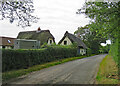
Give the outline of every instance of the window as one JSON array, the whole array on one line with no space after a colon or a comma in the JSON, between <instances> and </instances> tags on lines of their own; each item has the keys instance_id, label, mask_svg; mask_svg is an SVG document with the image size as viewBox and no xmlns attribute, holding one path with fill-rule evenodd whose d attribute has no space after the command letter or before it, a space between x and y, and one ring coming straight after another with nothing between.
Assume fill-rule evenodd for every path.
<instances>
[{"instance_id":1,"label":"window","mask_svg":"<svg viewBox=\"0 0 120 86\"><path fill-rule=\"evenodd\" d=\"M11 43L10 39L9 41L8 39L8 43Z\"/></svg>"},{"instance_id":2,"label":"window","mask_svg":"<svg viewBox=\"0 0 120 86\"><path fill-rule=\"evenodd\" d=\"M5 49L5 46L2 46L3 49Z\"/></svg>"},{"instance_id":3,"label":"window","mask_svg":"<svg viewBox=\"0 0 120 86\"><path fill-rule=\"evenodd\" d=\"M67 45L67 41L64 41L64 45Z\"/></svg>"},{"instance_id":4,"label":"window","mask_svg":"<svg viewBox=\"0 0 120 86\"><path fill-rule=\"evenodd\" d=\"M50 44L52 44L52 40L50 40Z\"/></svg>"}]
</instances>

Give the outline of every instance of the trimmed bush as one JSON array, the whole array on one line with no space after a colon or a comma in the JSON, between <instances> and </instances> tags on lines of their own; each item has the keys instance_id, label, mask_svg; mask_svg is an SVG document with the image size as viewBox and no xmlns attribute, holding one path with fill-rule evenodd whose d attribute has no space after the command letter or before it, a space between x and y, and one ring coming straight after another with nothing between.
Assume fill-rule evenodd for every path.
<instances>
[{"instance_id":1,"label":"trimmed bush","mask_svg":"<svg viewBox=\"0 0 120 86\"><path fill-rule=\"evenodd\" d=\"M77 54L77 49L75 48L60 46L49 46L49 47L42 49L27 50L23 49L17 50L7 50L3 49L2 52L2 70L3 72L13 70L20 69L24 68L22 69L25 69L34 65L42 64L48 62L54 61L60 59L71 57L76 56Z\"/></svg>"},{"instance_id":2,"label":"trimmed bush","mask_svg":"<svg viewBox=\"0 0 120 86\"><path fill-rule=\"evenodd\" d=\"M119 62L118 58L119 52L118 53L119 49L118 51L119 47L118 45L119 43L117 38L114 43L110 46L110 49L109 54L113 57L117 64L119 63L118 60Z\"/></svg>"}]
</instances>

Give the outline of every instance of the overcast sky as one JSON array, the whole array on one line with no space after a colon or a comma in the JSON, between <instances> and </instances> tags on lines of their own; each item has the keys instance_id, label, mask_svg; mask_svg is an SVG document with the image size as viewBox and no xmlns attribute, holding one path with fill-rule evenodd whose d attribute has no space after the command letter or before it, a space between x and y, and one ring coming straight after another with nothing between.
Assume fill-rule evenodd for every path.
<instances>
[{"instance_id":1,"label":"overcast sky","mask_svg":"<svg viewBox=\"0 0 120 86\"><path fill-rule=\"evenodd\" d=\"M22 31L28 31L37 30L38 26L39 27L43 30L49 29L51 33L52 33L55 38L55 41L58 42L63 36L66 31L67 31L73 34L76 29L77 31L77 27L82 26L84 26L89 23L90 19L86 18L85 19L85 15L77 15L76 13L77 9L81 8L83 5L85 1L86 0L34 0L35 12L35 13L40 19L38 23L33 23L31 27L28 27L24 29L19 27L17 27L15 22L12 24L9 23L9 20L6 20L0 21L0 36L3 36L12 37L16 38L19 32Z\"/></svg>"}]
</instances>

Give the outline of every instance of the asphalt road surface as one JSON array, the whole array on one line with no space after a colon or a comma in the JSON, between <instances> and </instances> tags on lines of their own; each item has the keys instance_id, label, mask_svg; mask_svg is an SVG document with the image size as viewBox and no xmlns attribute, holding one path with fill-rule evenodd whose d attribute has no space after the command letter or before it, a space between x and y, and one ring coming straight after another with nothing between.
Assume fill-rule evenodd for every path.
<instances>
[{"instance_id":1,"label":"asphalt road surface","mask_svg":"<svg viewBox=\"0 0 120 86\"><path fill-rule=\"evenodd\" d=\"M85 58L81 59L68 62L58 65L43 69L39 71L33 72L25 76L20 77L17 79L13 81L9 82L9 84L93 84L95 80L96 75L99 67L99 65L102 60L106 55L106 54L102 55L98 55Z\"/></svg>"}]
</instances>

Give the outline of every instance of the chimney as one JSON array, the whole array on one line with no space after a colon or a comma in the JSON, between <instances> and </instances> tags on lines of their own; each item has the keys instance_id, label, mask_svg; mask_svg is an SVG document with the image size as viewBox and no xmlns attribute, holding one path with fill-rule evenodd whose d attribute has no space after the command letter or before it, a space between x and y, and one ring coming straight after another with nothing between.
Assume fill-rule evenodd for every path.
<instances>
[{"instance_id":1,"label":"chimney","mask_svg":"<svg viewBox=\"0 0 120 86\"><path fill-rule=\"evenodd\" d=\"M40 26L36 32L37 33L41 32Z\"/></svg>"},{"instance_id":2,"label":"chimney","mask_svg":"<svg viewBox=\"0 0 120 86\"><path fill-rule=\"evenodd\" d=\"M68 33L68 32L67 30L64 35L65 37Z\"/></svg>"},{"instance_id":3,"label":"chimney","mask_svg":"<svg viewBox=\"0 0 120 86\"><path fill-rule=\"evenodd\" d=\"M39 26L38 31L41 31L40 27Z\"/></svg>"},{"instance_id":4,"label":"chimney","mask_svg":"<svg viewBox=\"0 0 120 86\"><path fill-rule=\"evenodd\" d=\"M68 33L68 31L65 32Z\"/></svg>"}]
</instances>

